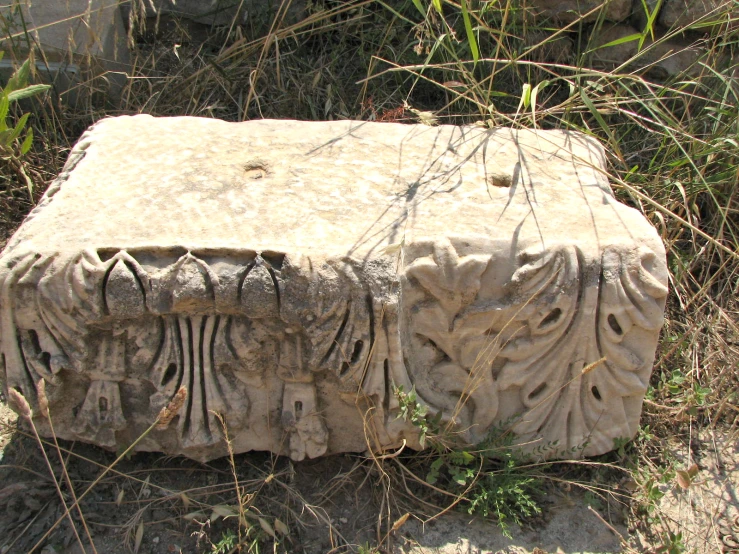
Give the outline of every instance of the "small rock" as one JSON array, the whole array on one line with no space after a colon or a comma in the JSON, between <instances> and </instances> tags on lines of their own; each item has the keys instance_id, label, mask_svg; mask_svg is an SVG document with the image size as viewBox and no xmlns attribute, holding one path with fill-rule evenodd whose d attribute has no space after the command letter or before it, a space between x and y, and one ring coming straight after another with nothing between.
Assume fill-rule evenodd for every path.
<instances>
[{"instance_id":1,"label":"small rock","mask_svg":"<svg viewBox=\"0 0 739 554\"><path fill-rule=\"evenodd\" d=\"M653 43L645 42L639 51L639 38L609 46L605 45L615 42L619 39L638 34L636 29L628 25L616 25L605 29L595 38L596 49L593 60L597 65L610 69L626 64L639 68L646 68L651 78L663 79L685 73L690 76L696 76L701 73L702 69L698 62L708 54L707 50L687 40L676 38L665 40L658 39Z\"/></svg>"},{"instance_id":2,"label":"small rock","mask_svg":"<svg viewBox=\"0 0 739 554\"><path fill-rule=\"evenodd\" d=\"M668 28L674 28L689 27L693 30L704 32L708 32L728 22L732 29L739 29L739 6L734 2L726 0L667 0L660 11L659 18L660 24Z\"/></svg>"},{"instance_id":3,"label":"small rock","mask_svg":"<svg viewBox=\"0 0 739 554\"><path fill-rule=\"evenodd\" d=\"M544 19L551 19L560 23L571 23L581 18L585 22L595 21L603 12L603 16L607 21L619 22L624 20L631 14L631 2L627 0L612 0L608 2L600 2L580 0L533 0L529 4L536 15Z\"/></svg>"},{"instance_id":4,"label":"small rock","mask_svg":"<svg viewBox=\"0 0 739 554\"><path fill-rule=\"evenodd\" d=\"M564 62L572 57L573 51L573 43L571 39L564 34L554 35L554 33L536 30L531 30L523 34L523 43L527 51L525 55L526 58L535 61L544 61L558 63Z\"/></svg>"}]
</instances>

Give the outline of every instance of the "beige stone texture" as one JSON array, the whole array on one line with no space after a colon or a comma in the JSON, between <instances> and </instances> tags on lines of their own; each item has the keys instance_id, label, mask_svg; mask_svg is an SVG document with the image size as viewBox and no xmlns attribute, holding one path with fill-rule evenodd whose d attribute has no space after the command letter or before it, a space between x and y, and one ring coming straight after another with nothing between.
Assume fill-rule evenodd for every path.
<instances>
[{"instance_id":1,"label":"beige stone texture","mask_svg":"<svg viewBox=\"0 0 739 554\"><path fill-rule=\"evenodd\" d=\"M206 460L226 454L224 424L235 451L266 450L300 459L330 453L421 446L420 431L402 418L402 394L411 392L446 439L475 443L501 430L512 430L522 451L535 458L573 458L610 451L616 439L635 435L663 316L667 279L664 248L657 233L639 212L616 201L609 187L602 147L576 132L344 122L255 121L237 124L202 118L156 118L140 115L102 120L81 137L61 174L0 256L0 345L4 386L23 394L35 409L37 427L50 433L39 407L37 383L43 381L57 435L113 448L129 444L147 428L183 385L189 393L168 428L151 431L136 447Z\"/></svg>"}]
</instances>

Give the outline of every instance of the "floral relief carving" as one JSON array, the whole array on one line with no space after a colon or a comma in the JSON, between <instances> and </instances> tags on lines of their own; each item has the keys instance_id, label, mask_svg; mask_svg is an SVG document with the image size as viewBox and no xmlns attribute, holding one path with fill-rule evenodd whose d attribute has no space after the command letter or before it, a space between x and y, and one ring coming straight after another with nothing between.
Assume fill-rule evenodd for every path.
<instances>
[{"instance_id":1,"label":"floral relief carving","mask_svg":"<svg viewBox=\"0 0 739 554\"><path fill-rule=\"evenodd\" d=\"M419 399L471 442L481 441L498 422L508 419L521 444L575 452L609 450L614 438L634 434L634 408L645 392L653 354L644 338L659 332L666 288L654 274L659 261L647 248L608 247L598 256L588 255L575 245L525 249L507 266L499 253L486 253L452 239L416 244L402 275L403 296L400 303L364 279L352 260L333 260L314 267L311 259L253 252L87 251L61 264L58 257L25 256L17 260L2 284L3 300L15 308L3 311L2 334L18 339L2 341L8 384L32 398L39 378L47 381L52 399L62 372L72 373L87 385L70 422L75 436L113 448L131 423L122 388L134 378L146 384L149 416L158 413L183 385L189 392L175 425L178 447L194 455L224 443L219 414L230 428L247 430L264 406L261 397L275 392L279 408L270 426L282 429L285 450L296 460L325 453L331 436L318 384L330 378L345 399L364 397L371 402L374 448L412 438L413 430L397 418L399 407L393 386L416 387ZM491 294L491 279L502 284Z\"/></svg>"},{"instance_id":2,"label":"floral relief carving","mask_svg":"<svg viewBox=\"0 0 739 554\"><path fill-rule=\"evenodd\" d=\"M607 247L598 259L589 260L575 244L544 249L525 250L518 257L518 264L498 298L470 298L472 291L479 292L479 279L453 299L446 290L417 277L416 267L428 267L431 263L453 265L459 257L433 255L409 265L407 275L426 291L412 308L408 324L416 336L414 343L419 359L427 361L413 372L419 392L432 409L441 410L447 420L453 419L470 440L482 440L494 421L510 420L518 441L530 450L608 451L616 438L632 436L636 430L633 403L640 402L647 387L654 351L644 345L644 335L655 335L661 326L666 287L651 272L658 262L649 249ZM454 267L433 269L436 274L455 275ZM467 256L461 272L470 270L473 256ZM484 264L481 259L479 266L495 268L494 262Z\"/></svg>"}]
</instances>

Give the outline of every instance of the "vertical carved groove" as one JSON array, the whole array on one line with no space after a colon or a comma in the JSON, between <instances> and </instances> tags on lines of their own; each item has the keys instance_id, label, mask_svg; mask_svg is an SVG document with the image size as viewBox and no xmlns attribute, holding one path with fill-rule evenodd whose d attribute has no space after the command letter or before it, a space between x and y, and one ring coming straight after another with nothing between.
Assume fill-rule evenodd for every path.
<instances>
[{"instance_id":1,"label":"vertical carved groove","mask_svg":"<svg viewBox=\"0 0 739 554\"><path fill-rule=\"evenodd\" d=\"M233 344L233 341L231 335L231 330L233 319L231 316L227 316L226 321L224 327L224 332L223 334L226 347L233 358L238 360L239 356Z\"/></svg>"},{"instance_id":2,"label":"vertical carved groove","mask_svg":"<svg viewBox=\"0 0 739 554\"><path fill-rule=\"evenodd\" d=\"M183 424L183 433L189 432L190 428L193 404L195 400L196 390L194 384L194 369L192 361L193 356L192 337L192 327L190 317L178 318L180 327L181 343L183 347L182 350L184 358L183 363L183 370L187 372L188 376L188 400L184 423Z\"/></svg>"},{"instance_id":3,"label":"vertical carved groove","mask_svg":"<svg viewBox=\"0 0 739 554\"><path fill-rule=\"evenodd\" d=\"M375 321L374 304L372 296L369 292L365 297L366 307L368 313L369 321L369 343L367 346L368 358L367 362L369 363L369 356L371 356L374 351L375 339Z\"/></svg>"},{"instance_id":4,"label":"vertical carved groove","mask_svg":"<svg viewBox=\"0 0 739 554\"><path fill-rule=\"evenodd\" d=\"M242 303L243 291L244 284L246 279L253 268L257 262L253 261L246 265L245 269L242 273L239 280L237 291L237 299L240 305Z\"/></svg>"},{"instance_id":5,"label":"vertical carved groove","mask_svg":"<svg viewBox=\"0 0 739 554\"><path fill-rule=\"evenodd\" d=\"M265 267L267 269L274 286L277 306L277 314L281 313L281 296L278 279L274 270L268 263Z\"/></svg>"},{"instance_id":6,"label":"vertical carved groove","mask_svg":"<svg viewBox=\"0 0 739 554\"><path fill-rule=\"evenodd\" d=\"M111 263L104 275L102 283L102 301L103 313L106 315L110 315L110 309L108 305L108 301L106 292L108 287L108 283L112 272L116 265L116 263Z\"/></svg>"},{"instance_id":7,"label":"vertical carved groove","mask_svg":"<svg viewBox=\"0 0 739 554\"><path fill-rule=\"evenodd\" d=\"M205 334L209 316L200 316L199 334L197 344L197 370L196 374L199 378L200 382L201 406L204 429L207 435L210 435L206 387L206 368L204 363L206 359L204 350L205 342Z\"/></svg>"},{"instance_id":8,"label":"vertical carved groove","mask_svg":"<svg viewBox=\"0 0 739 554\"><path fill-rule=\"evenodd\" d=\"M605 276L603 260L601 256L601 262L599 270L598 279L597 298L595 316L595 324L596 326L600 325L601 319L602 302L605 283ZM598 351L599 356L603 356L603 350L601 342L601 332L596 332L594 336L597 353Z\"/></svg>"},{"instance_id":9,"label":"vertical carved groove","mask_svg":"<svg viewBox=\"0 0 739 554\"><path fill-rule=\"evenodd\" d=\"M384 386L383 411L387 418L390 411L390 399L392 392L390 389L390 379L389 360L386 358L383 362Z\"/></svg>"},{"instance_id":10,"label":"vertical carved groove","mask_svg":"<svg viewBox=\"0 0 739 554\"><path fill-rule=\"evenodd\" d=\"M217 366L215 356L215 343L218 330L220 324L221 316L215 316L213 319L212 328L210 332L210 337L208 355L207 357L210 370L213 374L214 377ZM221 387L219 380L216 378L211 379L215 386L217 394L221 397L223 397L224 393Z\"/></svg>"},{"instance_id":11,"label":"vertical carved groove","mask_svg":"<svg viewBox=\"0 0 739 554\"><path fill-rule=\"evenodd\" d=\"M349 319L351 311L351 300L347 304L346 310L341 324L333 340L330 345L328 350L322 360L321 365L327 364L337 347L345 329Z\"/></svg>"},{"instance_id":12,"label":"vertical carved groove","mask_svg":"<svg viewBox=\"0 0 739 554\"><path fill-rule=\"evenodd\" d=\"M183 348L182 335L179 322L173 322L172 325L175 331L176 339L175 343L179 368L179 373L177 387L173 390L177 391L181 387L184 380L187 369L185 365L185 356ZM191 392L188 388L188 396L191 396Z\"/></svg>"},{"instance_id":13,"label":"vertical carved groove","mask_svg":"<svg viewBox=\"0 0 739 554\"><path fill-rule=\"evenodd\" d=\"M20 346L19 351L22 368L28 384L34 384L36 380L32 374L27 361L26 356L24 349ZM14 387L18 389L21 394L30 402L34 400L26 395L26 391L22 390L22 388L18 386ZM16 337L16 339L18 345L22 345L22 340L19 332ZM35 397L35 389L31 386L27 387L34 390L34 399Z\"/></svg>"}]
</instances>

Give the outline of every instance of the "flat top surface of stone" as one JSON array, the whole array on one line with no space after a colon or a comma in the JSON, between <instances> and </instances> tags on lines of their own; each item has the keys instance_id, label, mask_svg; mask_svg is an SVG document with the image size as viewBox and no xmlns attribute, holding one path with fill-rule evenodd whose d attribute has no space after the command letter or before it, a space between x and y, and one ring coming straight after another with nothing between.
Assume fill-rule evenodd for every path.
<instances>
[{"instance_id":1,"label":"flat top surface of stone","mask_svg":"<svg viewBox=\"0 0 739 554\"><path fill-rule=\"evenodd\" d=\"M626 238L646 228L641 215L614 201L605 174L602 147L579 133L444 126L437 127L352 121L308 122L266 120L237 123L194 117L156 118L140 114L102 120L82 137L59 179L9 244L8 250L51 251L79 251L85 248L129 248L174 245L186 248L265 248L364 257L392 244L450 235L487 240L532 240L544 242L587 240L613 240L611 235L600 236L597 229L618 225Z\"/></svg>"}]
</instances>

